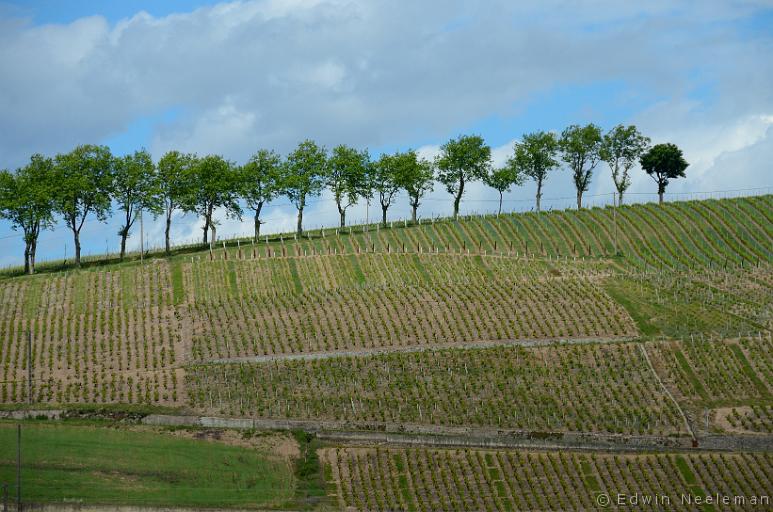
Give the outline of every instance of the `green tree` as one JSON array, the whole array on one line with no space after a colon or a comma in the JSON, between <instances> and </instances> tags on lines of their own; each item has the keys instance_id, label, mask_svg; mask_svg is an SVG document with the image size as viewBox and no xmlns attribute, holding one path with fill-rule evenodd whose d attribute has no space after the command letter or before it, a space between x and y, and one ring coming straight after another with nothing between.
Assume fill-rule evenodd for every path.
<instances>
[{"instance_id":1,"label":"green tree","mask_svg":"<svg viewBox=\"0 0 773 512\"><path fill-rule=\"evenodd\" d=\"M280 155L272 150L261 149L250 158L249 162L241 168L241 193L247 205L254 213L254 241L258 241L260 234L260 227L263 222L260 218L261 211L265 205L272 200L281 192L282 180L282 160Z\"/></svg>"},{"instance_id":2,"label":"green tree","mask_svg":"<svg viewBox=\"0 0 773 512\"><path fill-rule=\"evenodd\" d=\"M369 162L369 156L367 150L362 151L343 145L339 145L334 148L328 161L326 184L333 194L338 210L340 218L340 226L344 228L346 221L346 209L355 204L359 198L365 194L365 183Z\"/></svg>"},{"instance_id":3,"label":"green tree","mask_svg":"<svg viewBox=\"0 0 773 512\"><path fill-rule=\"evenodd\" d=\"M301 236L303 232L303 213L308 197L318 196L324 188L326 175L327 161L325 149L309 139L299 143L297 148L288 155L283 171L282 188L284 193L297 209L297 236Z\"/></svg>"},{"instance_id":4,"label":"green tree","mask_svg":"<svg viewBox=\"0 0 773 512\"><path fill-rule=\"evenodd\" d=\"M589 124L583 127L576 125L571 125L564 130L559 141L563 160L568 164L573 173L573 181L576 189L578 210L582 208L582 196L589 188L593 171L600 160L600 151L602 140L601 128L593 124Z\"/></svg>"},{"instance_id":5,"label":"green tree","mask_svg":"<svg viewBox=\"0 0 773 512\"><path fill-rule=\"evenodd\" d=\"M24 272L30 274L34 274L37 243L41 229L49 228L53 226L54 192L55 184L53 180L53 160L36 153L31 158L29 164L13 173L6 171L0 171L0 217L7 219L14 230L22 229L25 244L24 255Z\"/></svg>"},{"instance_id":6,"label":"green tree","mask_svg":"<svg viewBox=\"0 0 773 512\"><path fill-rule=\"evenodd\" d=\"M521 185L525 180L524 174L518 167L514 158L511 156L503 167L491 170L483 179L485 184L499 192L499 205L498 214L501 214L502 208L503 196L504 192L509 192L513 185Z\"/></svg>"},{"instance_id":7,"label":"green tree","mask_svg":"<svg viewBox=\"0 0 773 512\"><path fill-rule=\"evenodd\" d=\"M126 247L126 241L135 222L141 210L147 210L157 216L161 211L162 207L157 186L159 182L155 174L155 167L149 153L144 149L116 159L114 165L112 192L115 201L123 213L123 223L118 233L121 239L120 248L120 260L124 259Z\"/></svg>"},{"instance_id":8,"label":"green tree","mask_svg":"<svg viewBox=\"0 0 773 512\"><path fill-rule=\"evenodd\" d=\"M238 202L239 183L240 177L233 163L218 155L208 155L198 159L190 168L190 185L185 203L185 209L193 212L204 218L203 235L203 243L207 245L209 229L212 231L211 241L216 242L216 222L213 215L217 208L225 208L227 216L240 218L242 212Z\"/></svg>"},{"instance_id":9,"label":"green tree","mask_svg":"<svg viewBox=\"0 0 773 512\"><path fill-rule=\"evenodd\" d=\"M634 125L625 126L618 125L604 135L599 153L601 159L607 163L611 169L613 181L618 194L618 204L622 204L625 191L629 188L631 182L629 171L637 162L649 145L650 139L642 135Z\"/></svg>"},{"instance_id":10,"label":"green tree","mask_svg":"<svg viewBox=\"0 0 773 512\"><path fill-rule=\"evenodd\" d=\"M400 157L397 153L393 155L382 154L378 160L371 168L371 177L370 182L374 193L379 195L378 196L382 211L382 225L386 226L387 222L387 213L388 209L394 202L401 187L398 181L398 177L400 162Z\"/></svg>"},{"instance_id":11,"label":"green tree","mask_svg":"<svg viewBox=\"0 0 773 512\"><path fill-rule=\"evenodd\" d=\"M543 184L547 178L548 172L558 167L559 163L556 158L559 147L555 134L548 132L540 131L524 135L521 142L515 144L512 162L515 167L526 176L532 178L537 184L536 197L536 211L540 212Z\"/></svg>"},{"instance_id":12,"label":"green tree","mask_svg":"<svg viewBox=\"0 0 773 512\"><path fill-rule=\"evenodd\" d=\"M491 154L490 148L480 136L460 136L456 139L453 139L441 146L441 152L436 161L436 166L438 170L438 179L454 197L453 210L453 217L457 218L460 204L466 184L483 178L487 173L490 166Z\"/></svg>"},{"instance_id":13,"label":"green tree","mask_svg":"<svg viewBox=\"0 0 773 512\"><path fill-rule=\"evenodd\" d=\"M396 154L395 170L396 174L395 178L398 186L407 192L409 199L409 203L412 209L411 218L414 223L417 219L417 210L424 195L432 191L434 184L434 173L433 164L428 160L418 157L417 153L413 150Z\"/></svg>"},{"instance_id":14,"label":"green tree","mask_svg":"<svg viewBox=\"0 0 773 512\"><path fill-rule=\"evenodd\" d=\"M105 221L110 213L112 178L114 159L106 146L80 145L69 153L57 155L54 160L55 200L55 211L63 216L66 224L73 234L75 250L75 265L81 267L81 254L80 233L87 218L92 213L99 221Z\"/></svg>"},{"instance_id":15,"label":"green tree","mask_svg":"<svg viewBox=\"0 0 773 512\"><path fill-rule=\"evenodd\" d=\"M685 161L681 150L675 145L671 143L656 144L641 156L640 163L647 174L651 176L658 186L659 203L663 204L665 190L670 180L685 176L685 171L689 164Z\"/></svg>"},{"instance_id":16,"label":"green tree","mask_svg":"<svg viewBox=\"0 0 773 512\"><path fill-rule=\"evenodd\" d=\"M156 176L157 180L156 187L165 215L165 253L170 254L170 237L172 218L175 211L183 208L187 198L191 195L191 186L192 168L198 159L192 154L183 154L177 151L169 151L158 161Z\"/></svg>"}]
</instances>

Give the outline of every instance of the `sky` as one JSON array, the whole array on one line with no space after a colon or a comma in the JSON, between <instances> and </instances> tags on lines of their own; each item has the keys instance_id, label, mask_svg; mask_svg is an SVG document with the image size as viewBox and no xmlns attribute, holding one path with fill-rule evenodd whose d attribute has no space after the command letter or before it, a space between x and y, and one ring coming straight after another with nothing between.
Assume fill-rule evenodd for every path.
<instances>
[{"instance_id":1,"label":"sky","mask_svg":"<svg viewBox=\"0 0 773 512\"><path fill-rule=\"evenodd\" d=\"M682 148L689 165L686 178L669 185L670 197L695 197L696 192L773 188L773 1L557 1L525 2L273 0L227 2L122 0L99 2L82 0L0 1L0 168L17 169L35 152L53 156L83 144L106 144L117 156L145 147L157 159L169 150L221 155L241 165L261 147L286 154L307 137L329 148L342 143L369 150L372 156L412 148L432 159L444 142L461 134L479 134L491 145L494 164L503 164L521 135L538 130L560 131L570 124L596 123L606 131L618 124L634 124L655 143L672 142ZM103 224L91 217L83 228L84 255L118 250L118 217ZM569 170L554 170L545 184L543 207L572 207L574 192ZM60 224L40 236L38 261L72 255L72 235ZM328 193L312 201L304 215L307 228L336 225L338 211ZM22 236L0 220L0 267L22 264ZM462 203L462 213L496 210L498 194L478 182L468 188ZM266 232L291 231L296 211L281 197L264 212ZM608 166L601 164L595 169L587 203L609 203L613 186ZM191 214L175 215L172 240L185 243L201 237L202 221ZM452 197L438 184L420 208L420 216L450 214ZM528 182L505 195L505 210L532 209L535 186ZM248 210L241 221L217 213L219 237L251 233L252 221ZM638 168L634 168L629 200L653 200L656 184ZM145 218L146 245L163 244L163 222ZM352 222L374 217L377 207L361 203L348 213ZM395 219L409 215L407 200L402 196L389 213ZM139 246L139 228L133 229L129 247Z\"/></svg>"}]
</instances>

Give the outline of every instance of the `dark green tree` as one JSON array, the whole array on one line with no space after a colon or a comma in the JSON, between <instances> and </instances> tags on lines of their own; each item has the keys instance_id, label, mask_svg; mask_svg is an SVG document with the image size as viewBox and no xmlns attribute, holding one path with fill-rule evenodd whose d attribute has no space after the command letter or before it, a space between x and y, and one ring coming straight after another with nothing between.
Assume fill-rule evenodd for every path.
<instances>
[{"instance_id":1,"label":"dark green tree","mask_svg":"<svg viewBox=\"0 0 773 512\"><path fill-rule=\"evenodd\" d=\"M498 214L501 214L502 208L503 196L504 192L509 192L512 187L516 185L521 185L525 180L524 173L520 170L516 164L515 159L511 157L503 167L491 170L483 179L485 184L499 192L499 203Z\"/></svg>"},{"instance_id":2,"label":"dark green tree","mask_svg":"<svg viewBox=\"0 0 773 512\"><path fill-rule=\"evenodd\" d=\"M437 175L438 180L445 186L448 192L454 196L453 215L457 219L460 204L466 184L483 178L487 173L490 166L491 156L491 149L480 136L460 136L456 139L453 139L441 146L441 152L436 161Z\"/></svg>"},{"instance_id":3,"label":"dark green tree","mask_svg":"<svg viewBox=\"0 0 773 512\"><path fill-rule=\"evenodd\" d=\"M115 201L123 213L123 223L118 233L121 239L120 248L120 260L124 259L126 248L126 241L135 222L141 210L149 211L155 216L161 213L162 205L158 188L159 181L155 174L155 167L149 153L144 149L116 159L114 165L112 192Z\"/></svg>"},{"instance_id":4,"label":"dark green tree","mask_svg":"<svg viewBox=\"0 0 773 512\"><path fill-rule=\"evenodd\" d=\"M433 164L429 161L419 157L413 149L408 151L395 155L395 177L397 185L406 191L408 195L411 208L411 217L414 223L417 219L417 212L421 200L425 195L433 190L434 182L434 173Z\"/></svg>"},{"instance_id":5,"label":"dark green tree","mask_svg":"<svg viewBox=\"0 0 773 512\"><path fill-rule=\"evenodd\" d=\"M308 198L318 196L324 188L326 176L327 163L326 150L310 140L305 140L292 152L288 156L283 168L282 189L284 193L297 209L297 235L302 237L303 229L303 213Z\"/></svg>"},{"instance_id":6,"label":"dark green tree","mask_svg":"<svg viewBox=\"0 0 773 512\"><path fill-rule=\"evenodd\" d=\"M156 176L156 187L165 216L165 253L170 254L170 237L172 218L175 211L183 208L187 198L191 195L191 188L192 168L198 159L192 154L183 154L177 151L169 151L158 161Z\"/></svg>"},{"instance_id":7,"label":"dark green tree","mask_svg":"<svg viewBox=\"0 0 773 512\"><path fill-rule=\"evenodd\" d=\"M254 241L258 241L260 234L260 228L263 222L260 218L261 211L266 204L274 199L282 191L282 160L280 155L272 150L261 149L250 158L249 162L241 168L241 194L247 205L254 213Z\"/></svg>"},{"instance_id":8,"label":"dark green tree","mask_svg":"<svg viewBox=\"0 0 773 512\"><path fill-rule=\"evenodd\" d=\"M592 123L585 126L571 125L564 130L559 141L562 159L568 164L573 173L573 181L576 189L578 210L582 208L582 196L589 188L593 171L600 160L600 152L602 140L602 133L600 128Z\"/></svg>"},{"instance_id":9,"label":"dark green tree","mask_svg":"<svg viewBox=\"0 0 773 512\"><path fill-rule=\"evenodd\" d=\"M387 213L388 209L394 202L401 187L398 181L399 163L399 154L390 155L386 154L382 154L378 160L371 168L371 177L370 182L374 193L379 195L378 196L382 211L382 225L386 226L387 222Z\"/></svg>"},{"instance_id":10,"label":"dark green tree","mask_svg":"<svg viewBox=\"0 0 773 512\"><path fill-rule=\"evenodd\" d=\"M240 218L242 212L238 202L238 196L240 184L240 176L234 164L218 155L208 155L198 159L190 169L190 185L185 202L185 209L193 212L204 218L203 235L203 243L208 244L209 229L212 233L211 241L216 242L216 222L213 215L217 208L225 208L227 216Z\"/></svg>"},{"instance_id":11,"label":"dark green tree","mask_svg":"<svg viewBox=\"0 0 773 512\"><path fill-rule=\"evenodd\" d=\"M663 205L665 190L670 180L685 176L685 170L689 165L683 157L682 151L674 144L668 143L655 145L641 156L640 163L645 172L652 177L658 186L659 203Z\"/></svg>"},{"instance_id":12,"label":"dark green tree","mask_svg":"<svg viewBox=\"0 0 773 512\"><path fill-rule=\"evenodd\" d=\"M53 179L53 160L36 153L31 158L30 163L13 173L6 171L0 171L0 217L7 219L14 230L22 230L25 244L24 255L24 272L30 274L34 274L37 243L41 229L50 228L53 224L54 194L55 183Z\"/></svg>"},{"instance_id":13,"label":"dark green tree","mask_svg":"<svg viewBox=\"0 0 773 512\"><path fill-rule=\"evenodd\" d=\"M326 184L333 194L338 210L340 218L340 226L344 228L346 221L346 209L355 204L359 198L365 195L365 182L369 164L369 155L367 150L362 151L340 144L333 149L328 161Z\"/></svg>"},{"instance_id":14,"label":"dark green tree","mask_svg":"<svg viewBox=\"0 0 773 512\"><path fill-rule=\"evenodd\" d=\"M634 125L626 126L618 125L604 135L599 154L601 159L607 163L611 169L613 181L618 194L618 204L622 204L625 191L629 188L631 181L629 171L637 162L649 145L650 139L642 135Z\"/></svg>"},{"instance_id":15,"label":"dark green tree","mask_svg":"<svg viewBox=\"0 0 773 512\"><path fill-rule=\"evenodd\" d=\"M81 254L80 233L87 218L92 213L99 221L105 221L110 212L111 203L112 179L114 160L107 146L81 145L69 153L57 155L54 160L55 202L55 211L63 216L66 224L73 234L75 250L75 265L81 267Z\"/></svg>"},{"instance_id":16,"label":"dark green tree","mask_svg":"<svg viewBox=\"0 0 773 512\"><path fill-rule=\"evenodd\" d=\"M524 175L533 179L537 184L536 197L536 211L540 212L543 184L547 177L548 172L558 167L559 163L556 158L559 147L554 133L539 131L524 135L521 142L515 144L512 164Z\"/></svg>"}]
</instances>

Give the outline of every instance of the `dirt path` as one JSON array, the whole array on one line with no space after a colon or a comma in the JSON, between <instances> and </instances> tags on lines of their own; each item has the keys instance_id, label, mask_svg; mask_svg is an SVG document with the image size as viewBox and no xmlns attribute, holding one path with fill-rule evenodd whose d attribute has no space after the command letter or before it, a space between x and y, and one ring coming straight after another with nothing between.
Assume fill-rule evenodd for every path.
<instances>
[{"instance_id":1,"label":"dirt path","mask_svg":"<svg viewBox=\"0 0 773 512\"><path fill-rule=\"evenodd\" d=\"M424 345L398 346L378 348L366 348L349 350L312 352L297 354L284 354L248 356L215 359L195 362L197 364L263 363L277 361L304 360L319 360L340 357L363 357L393 353L410 353L449 349L481 349L506 346L535 347L558 345L601 344L627 342L635 340L635 336L603 336L590 338L553 338L531 339L499 340L426 344Z\"/></svg>"}]
</instances>

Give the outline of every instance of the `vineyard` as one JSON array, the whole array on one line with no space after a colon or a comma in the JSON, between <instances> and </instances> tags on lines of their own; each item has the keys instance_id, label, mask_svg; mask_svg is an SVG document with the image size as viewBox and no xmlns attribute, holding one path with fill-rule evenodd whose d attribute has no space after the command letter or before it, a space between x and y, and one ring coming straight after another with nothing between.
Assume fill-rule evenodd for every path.
<instances>
[{"instance_id":1,"label":"vineyard","mask_svg":"<svg viewBox=\"0 0 773 512\"><path fill-rule=\"evenodd\" d=\"M683 432L684 426L674 405L662 391L636 344L595 344L529 348L511 347L395 353L370 357L341 357L330 360L278 361L269 363L195 366L186 371L186 385L192 406L203 411L233 416L334 420L358 424L406 424L467 425L542 431L593 431L666 435Z\"/></svg>"},{"instance_id":2,"label":"vineyard","mask_svg":"<svg viewBox=\"0 0 773 512\"><path fill-rule=\"evenodd\" d=\"M238 247L228 247L228 258L277 255L342 254L405 252L477 253L519 255L558 258L573 257L606 258L619 254L626 258L628 264L641 269L747 268L764 262L773 263L773 195L732 199L674 202L661 205L643 204L565 211L534 212L466 217L458 221L447 219L420 219L418 223L393 222L384 227L377 225L308 231L302 241L291 235L278 235L258 244L245 241Z\"/></svg>"},{"instance_id":3,"label":"vineyard","mask_svg":"<svg viewBox=\"0 0 773 512\"><path fill-rule=\"evenodd\" d=\"M601 338L633 336L637 331L629 315L602 290L593 275L599 272L581 267L566 269L566 264L550 266L543 262L517 261L492 257L467 257L432 255L386 255L368 254L357 258L336 256L253 262L218 262L183 266L188 286L192 291L190 316L193 320L192 357L198 361L234 357L484 341L544 338ZM304 291L292 289L298 282Z\"/></svg>"},{"instance_id":4,"label":"vineyard","mask_svg":"<svg viewBox=\"0 0 773 512\"><path fill-rule=\"evenodd\" d=\"M58 403L103 403L112 402L135 403L176 403L185 399L182 387L183 330L174 309L168 269L163 263L150 266L63 274L5 281L0 286L0 336L3 340L0 356L0 402L27 402L27 373L29 352L32 359L32 401Z\"/></svg>"},{"instance_id":5,"label":"vineyard","mask_svg":"<svg viewBox=\"0 0 773 512\"><path fill-rule=\"evenodd\" d=\"M61 407L75 414L93 410L173 412L186 417L227 417L254 425L300 424L373 435L383 432L433 436L486 435L577 438L636 439L655 447L698 444L707 435L769 443L773 429L773 348L772 195L753 198L504 215L315 231L302 240L282 236L255 244L240 241L193 253L0 280L0 409ZM594 509L598 495L634 492L677 496L684 492L752 495L771 488L771 451L631 453L627 445L614 453L532 451L441 448L331 444L306 432L294 482L300 502L327 489L330 503L359 510L539 510ZM224 472L239 489L252 482Z\"/></svg>"},{"instance_id":6,"label":"vineyard","mask_svg":"<svg viewBox=\"0 0 773 512\"><path fill-rule=\"evenodd\" d=\"M616 506L616 494L670 497L668 504L638 505L660 509L693 510L699 507L681 503L680 495L706 496L706 492L750 498L765 494L773 484L773 457L770 453L698 454L604 454L569 452L501 451L465 449L327 448L322 451L330 492L341 508L353 507L357 510L408 510L417 512L455 510L503 511L516 510L596 510L600 493L612 498L610 509L626 509L633 505ZM752 502L748 501L743 506L732 505L721 510L748 510Z\"/></svg>"}]
</instances>

